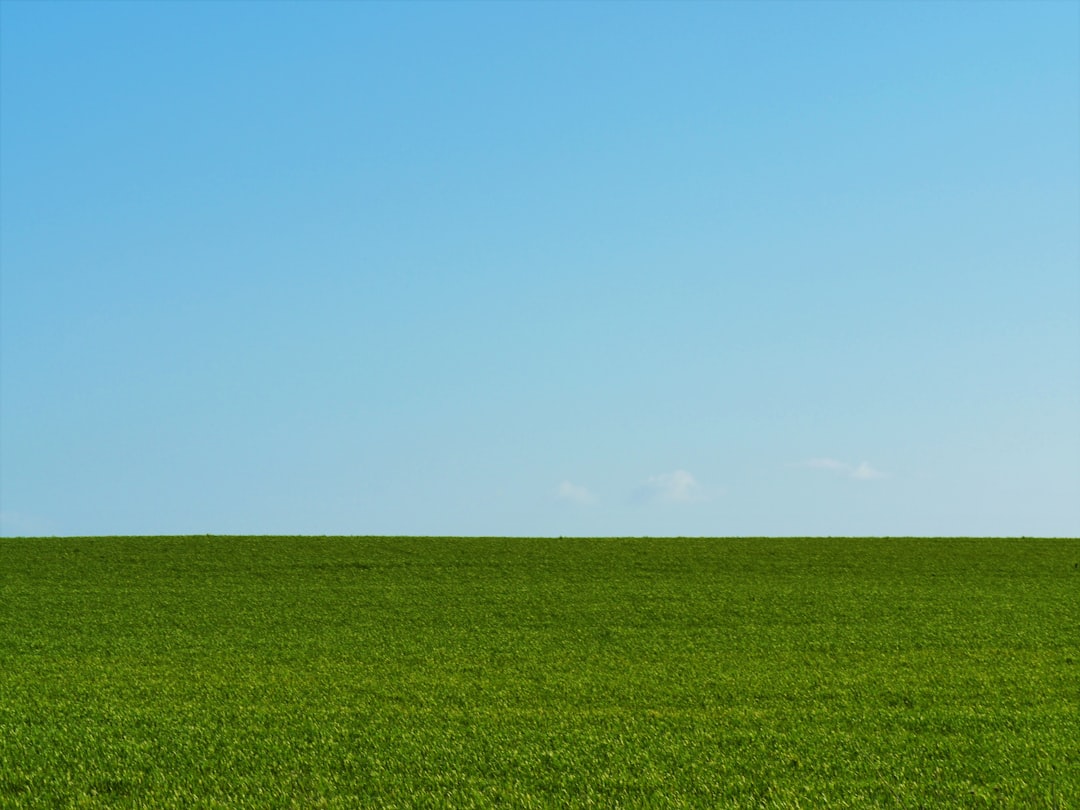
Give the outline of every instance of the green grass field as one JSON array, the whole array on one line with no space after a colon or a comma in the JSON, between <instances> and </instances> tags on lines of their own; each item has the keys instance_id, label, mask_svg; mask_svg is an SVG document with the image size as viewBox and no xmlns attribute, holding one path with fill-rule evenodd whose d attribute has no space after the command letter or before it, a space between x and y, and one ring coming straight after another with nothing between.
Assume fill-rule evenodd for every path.
<instances>
[{"instance_id":1,"label":"green grass field","mask_svg":"<svg viewBox=\"0 0 1080 810\"><path fill-rule=\"evenodd\" d=\"M521 539L181 537L0 540L0 807L876 807L1080 807L1080 541L1015 539Z\"/></svg>"}]
</instances>

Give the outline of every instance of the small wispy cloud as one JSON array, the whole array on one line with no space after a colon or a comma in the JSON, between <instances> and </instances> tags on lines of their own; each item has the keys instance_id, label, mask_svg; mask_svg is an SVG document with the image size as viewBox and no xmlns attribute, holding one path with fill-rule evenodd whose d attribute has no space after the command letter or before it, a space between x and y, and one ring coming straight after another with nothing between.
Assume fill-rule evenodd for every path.
<instances>
[{"instance_id":1,"label":"small wispy cloud","mask_svg":"<svg viewBox=\"0 0 1080 810\"><path fill-rule=\"evenodd\" d=\"M824 471L850 478L857 480L872 480L886 477L885 473L875 468L865 461L854 464L827 457L819 457L796 463L791 466Z\"/></svg>"},{"instance_id":2,"label":"small wispy cloud","mask_svg":"<svg viewBox=\"0 0 1080 810\"><path fill-rule=\"evenodd\" d=\"M651 476L636 490L634 499L638 501L656 501L670 503L686 503L702 499L703 495L702 488L692 474L684 470L676 470L671 472Z\"/></svg>"},{"instance_id":3,"label":"small wispy cloud","mask_svg":"<svg viewBox=\"0 0 1080 810\"><path fill-rule=\"evenodd\" d=\"M596 502L596 497L590 490L583 486L565 480L560 483L556 489L556 497L579 504L584 505L590 504Z\"/></svg>"},{"instance_id":4,"label":"small wispy cloud","mask_svg":"<svg viewBox=\"0 0 1080 810\"><path fill-rule=\"evenodd\" d=\"M885 477L884 473L872 467L871 465L864 461L857 465L850 475L853 478L861 480L868 480L877 479Z\"/></svg>"}]
</instances>

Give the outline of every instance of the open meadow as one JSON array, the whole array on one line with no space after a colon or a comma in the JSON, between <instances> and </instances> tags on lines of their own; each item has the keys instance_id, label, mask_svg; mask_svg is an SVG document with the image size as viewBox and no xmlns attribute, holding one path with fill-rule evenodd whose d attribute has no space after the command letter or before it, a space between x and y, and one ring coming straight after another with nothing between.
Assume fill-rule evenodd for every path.
<instances>
[{"instance_id":1,"label":"open meadow","mask_svg":"<svg viewBox=\"0 0 1080 810\"><path fill-rule=\"evenodd\" d=\"M228 537L0 539L0 808L124 807L1080 807L1080 539L576 539Z\"/></svg>"}]
</instances>

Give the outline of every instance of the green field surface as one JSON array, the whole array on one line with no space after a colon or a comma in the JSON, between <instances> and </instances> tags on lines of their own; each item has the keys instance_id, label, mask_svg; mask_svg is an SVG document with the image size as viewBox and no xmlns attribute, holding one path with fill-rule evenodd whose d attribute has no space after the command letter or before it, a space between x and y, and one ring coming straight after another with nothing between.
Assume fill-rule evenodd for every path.
<instances>
[{"instance_id":1,"label":"green field surface","mask_svg":"<svg viewBox=\"0 0 1080 810\"><path fill-rule=\"evenodd\" d=\"M128 537L0 539L0 807L266 807L1080 807L1080 539L621 539Z\"/></svg>"}]
</instances>

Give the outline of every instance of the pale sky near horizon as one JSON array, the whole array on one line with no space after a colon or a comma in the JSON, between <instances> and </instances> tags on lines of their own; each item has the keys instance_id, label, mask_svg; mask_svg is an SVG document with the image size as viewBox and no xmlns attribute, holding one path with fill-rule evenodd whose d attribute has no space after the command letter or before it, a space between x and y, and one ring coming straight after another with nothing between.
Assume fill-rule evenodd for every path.
<instances>
[{"instance_id":1,"label":"pale sky near horizon","mask_svg":"<svg viewBox=\"0 0 1080 810\"><path fill-rule=\"evenodd\" d=\"M972 3L118 3L2 1L0 5L0 532L4 535L193 534L662 535L1080 535L1080 3Z\"/></svg>"}]
</instances>

